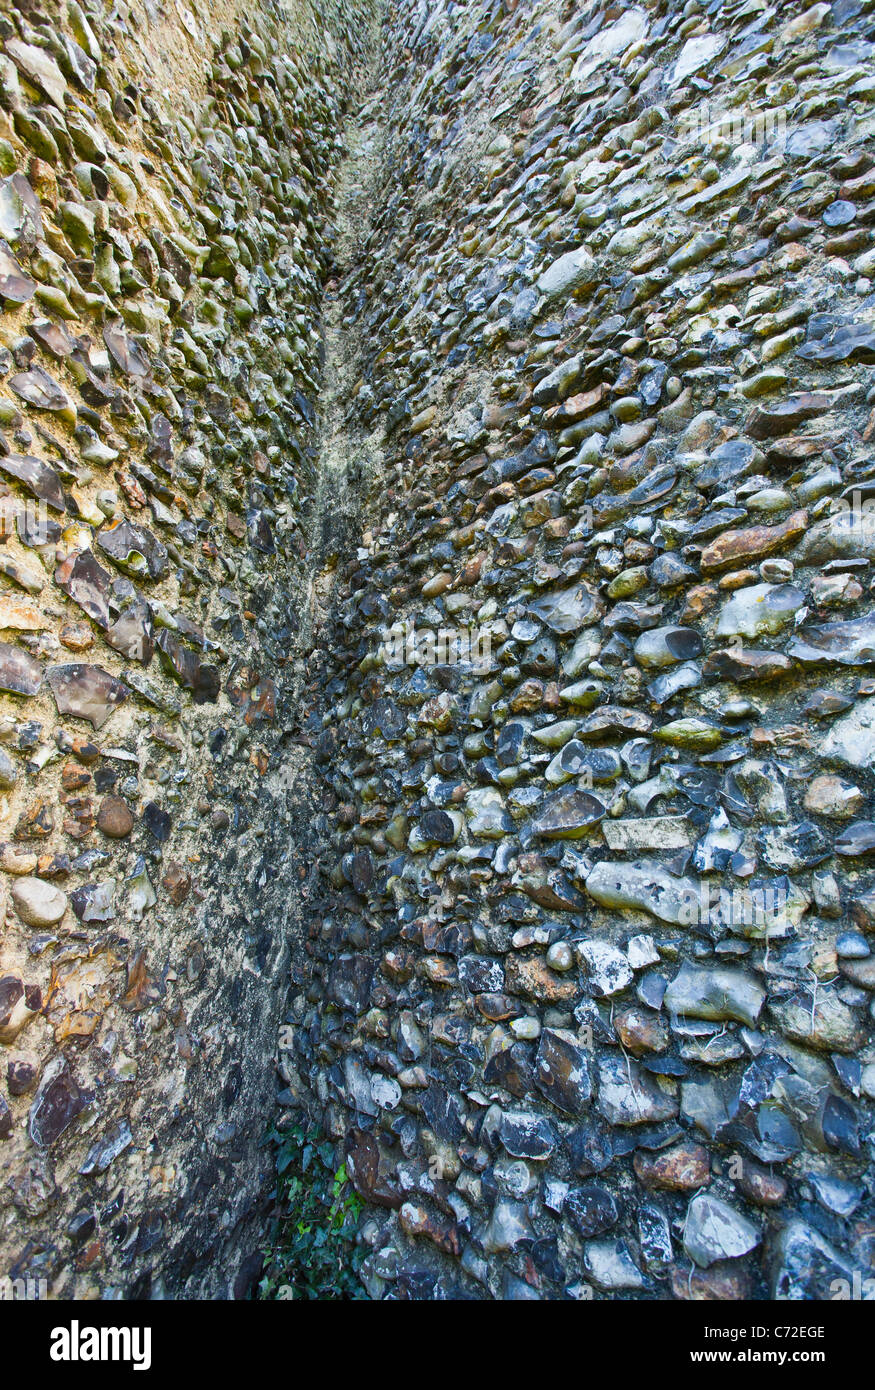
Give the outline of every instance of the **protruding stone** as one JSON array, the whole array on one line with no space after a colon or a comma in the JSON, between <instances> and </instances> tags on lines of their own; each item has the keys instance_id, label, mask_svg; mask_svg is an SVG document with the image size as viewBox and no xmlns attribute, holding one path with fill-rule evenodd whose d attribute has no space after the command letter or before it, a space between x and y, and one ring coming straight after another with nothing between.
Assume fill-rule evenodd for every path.
<instances>
[{"instance_id":1,"label":"protruding stone","mask_svg":"<svg viewBox=\"0 0 875 1390\"><path fill-rule=\"evenodd\" d=\"M30 877L16 878L12 885L11 894L18 915L27 925L35 927L55 925L62 918L67 906L67 898L65 893L55 885L41 879Z\"/></svg>"}]
</instances>

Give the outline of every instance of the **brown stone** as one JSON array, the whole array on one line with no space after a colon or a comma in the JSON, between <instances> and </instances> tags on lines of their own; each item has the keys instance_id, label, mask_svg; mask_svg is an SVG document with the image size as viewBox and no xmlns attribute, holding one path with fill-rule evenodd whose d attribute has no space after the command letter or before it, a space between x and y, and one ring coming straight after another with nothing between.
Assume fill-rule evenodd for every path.
<instances>
[{"instance_id":1,"label":"brown stone","mask_svg":"<svg viewBox=\"0 0 875 1390\"><path fill-rule=\"evenodd\" d=\"M396 983L404 983L412 978L415 970L415 956L413 952L404 948L388 950L382 958L382 968L387 977Z\"/></svg>"},{"instance_id":2,"label":"brown stone","mask_svg":"<svg viewBox=\"0 0 875 1390\"><path fill-rule=\"evenodd\" d=\"M182 904L188 898L191 888L191 876L182 866L175 862L170 862L161 881L172 903L177 906Z\"/></svg>"},{"instance_id":3,"label":"brown stone","mask_svg":"<svg viewBox=\"0 0 875 1390\"><path fill-rule=\"evenodd\" d=\"M659 1053L664 1051L668 1045L669 1039L668 1027L664 1020L651 1010L633 1005L616 1013L614 1017L614 1026L618 1036L625 1047L636 1055L646 1051Z\"/></svg>"},{"instance_id":4,"label":"brown stone","mask_svg":"<svg viewBox=\"0 0 875 1390\"><path fill-rule=\"evenodd\" d=\"M514 693L509 702L510 709L514 713L530 712L538 709L542 702L544 690L543 684L534 678L524 682Z\"/></svg>"},{"instance_id":5,"label":"brown stone","mask_svg":"<svg viewBox=\"0 0 875 1390\"><path fill-rule=\"evenodd\" d=\"M689 1265L671 1267L670 1278L672 1293L675 1298L687 1301L742 1301L750 1297L750 1277L746 1268L738 1261L718 1262L705 1270L699 1270Z\"/></svg>"},{"instance_id":6,"label":"brown stone","mask_svg":"<svg viewBox=\"0 0 875 1390\"><path fill-rule=\"evenodd\" d=\"M65 878L70 874L70 859L68 854L46 852L37 858L37 874L42 879Z\"/></svg>"},{"instance_id":7,"label":"brown stone","mask_svg":"<svg viewBox=\"0 0 875 1390\"><path fill-rule=\"evenodd\" d=\"M685 605L679 619L680 624L693 622L711 610L717 601L718 594L715 586L707 584L692 587L685 596Z\"/></svg>"},{"instance_id":8,"label":"brown stone","mask_svg":"<svg viewBox=\"0 0 875 1390\"><path fill-rule=\"evenodd\" d=\"M72 753L78 760L86 765L90 765L96 761L100 755L100 750L98 746L86 738L78 737L73 740Z\"/></svg>"},{"instance_id":9,"label":"brown stone","mask_svg":"<svg viewBox=\"0 0 875 1390\"><path fill-rule=\"evenodd\" d=\"M652 1155L640 1150L634 1155L633 1164L638 1179L645 1187L662 1190L681 1191L693 1191L709 1183L710 1179L709 1157L708 1152L703 1146L689 1141L684 1141L669 1149Z\"/></svg>"},{"instance_id":10,"label":"brown stone","mask_svg":"<svg viewBox=\"0 0 875 1390\"><path fill-rule=\"evenodd\" d=\"M71 797L67 802L65 808L66 812L62 824L62 830L73 839L78 840L86 838L94 830L95 820L93 808L93 803L90 797Z\"/></svg>"},{"instance_id":11,"label":"brown stone","mask_svg":"<svg viewBox=\"0 0 875 1390\"><path fill-rule=\"evenodd\" d=\"M122 1007L131 1012L140 1012L159 999L159 992L148 969L145 950L139 950L133 956L128 964L127 989L122 1001Z\"/></svg>"},{"instance_id":12,"label":"brown stone","mask_svg":"<svg viewBox=\"0 0 875 1390\"><path fill-rule=\"evenodd\" d=\"M372 1134L353 1128L348 1133L345 1146L346 1164L350 1179L357 1193L369 1204L398 1209L404 1200L395 1187L390 1176L383 1173L383 1156L376 1138Z\"/></svg>"},{"instance_id":13,"label":"brown stone","mask_svg":"<svg viewBox=\"0 0 875 1390\"><path fill-rule=\"evenodd\" d=\"M745 1155L742 1161L742 1170L738 1182L738 1189L748 1200L759 1206L774 1206L782 1204L787 1191L787 1181L781 1175L771 1172Z\"/></svg>"},{"instance_id":14,"label":"brown stone","mask_svg":"<svg viewBox=\"0 0 875 1390\"><path fill-rule=\"evenodd\" d=\"M31 804L21 815L16 823L15 836L16 840L40 839L48 837L54 829L55 824L53 806L48 802L37 801Z\"/></svg>"},{"instance_id":15,"label":"brown stone","mask_svg":"<svg viewBox=\"0 0 875 1390\"><path fill-rule=\"evenodd\" d=\"M722 650L712 653L703 665L703 674L731 680L739 683L775 680L785 675L793 669L793 662L782 654L766 650L737 648Z\"/></svg>"},{"instance_id":16,"label":"brown stone","mask_svg":"<svg viewBox=\"0 0 875 1390\"><path fill-rule=\"evenodd\" d=\"M550 519L543 527L542 532L546 542L563 539L567 536L571 528L572 520L571 516L561 516Z\"/></svg>"},{"instance_id":17,"label":"brown stone","mask_svg":"<svg viewBox=\"0 0 875 1390\"><path fill-rule=\"evenodd\" d=\"M61 783L64 790L69 792L80 789L91 782L91 773L76 763L68 761L61 770Z\"/></svg>"},{"instance_id":18,"label":"brown stone","mask_svg":"<svg viewBox=\"0 0 875 1390\"><path fill-rule=\"evenodd\" d=\"M730 592L742 587L758 582L758 575L756 571L751 569L742 569L729 572L721 576L718 582L718 589L724 592Z\"/></svg>"},{"instance_id":19,"label":"brown stone","mask_svg":"<svg viewBox=\"0 0 875 1390\"><path fill-rule=\"evenodd\" d=\"M500 993L482 993L474 996L474 1002L479 1012L488 1020L494 1022L502 1021L519 1015L521 1011L517 1002Z\"/></svg>"},{"instance_id":20,"label":"brown stone","mask_svg":"<svg viewBox=\"0 0 875 1390\"><path fill-rule=\"evenodd\" d=\"M403 1230L410 1236L425 1236L440 1249L453 1256L460 1256L462 1247L460 1229L456 1223L434 1217L421 1205L405 1201L400 1211L400 1223Z\"/></svg>"},{"instance_id":21,"label":"brown stone","mask_svg":"<svg viewBox=\"0 0 875 1390\"><path fill-rule=\"evenodd\" d=\"M84 622L67 622L62 627L59 633L59 639L62 645L71 651L80 652L88 650L94 643L94 633L88 624Z\"/></svg>"},{"instance_id":22,"label":"brown stone","mask_svg":"<svg viewBox=\"0 0 875 1390\"><path fill-rule=\"evenodd\" d=\"M791 435L776 439L767 445L767 455L770 462L798 462L822 455L825 450L834 447L837 441L833 436L824 434L815 435Z\"/></svg>"},{"instance_id":23,"label":"brown stone","mask_svg":"<svg viewBox=\"0 0 875 1390\"><path fill-rule=\"evenodd\" d=\"M801 536L808 526L808 513L804 509L792 513L784 523L772 527L758 526L742 530L728 530L718 537L702 551L701 566L704 573L721 571L741 562L760 559Z\"/></svg>"},{"instance_id":24,"label":"brown stone","mask_svg":"<svg viewBox=\"0 0 875 1390\"><path fill-rule=\"evenodd\" d=\"M759 440L781 436L794 429L811 417L828 411L834 405L834 398L827 392L800 392L773 406L753 409L746 422L746 433L752 438Z\"/></svg>"},{"instance_id":25,"label":"brown stone","mask_svg":"<svg viewBox=\"0 0 875 1390\"><path fill-rule=\"evenodd\" d=\"M430 578L423 583L422 588L423 597L428 598L433 598L446 591L453 584L452 575L447 573L441 573Z\"/></svg>"},{"instance_id":26,"label":"brown stone","mask_svg":"<svg viewBox=\"0 0 875 1390\"><path fill-rule=\"evenodd\" d=\"M555 974L540 956L524 958L512 953L506 960L505 982L509 992L523 995L545 1003L557 1004L576 1000L581 988L575 980Z\"/></svg>"},{"instance_id":27,"label":"brown stone","mask_svg":"<svg viewBox=\"0 0 875 1390\"><path fill-rule=\"evenodd\" d=\"M432 984L440 986L452 986L458 983L458 978L455 963L449 958L438 956L427 956L420 962L419 973ZM389 952L389 955L398 954Z\"/></svg>"},{"instance_id":28,"label":"brown stone","mask_svg":"<svg viewBox=\"0 0 875 1390\"><path fill-rule=\"evenodd\" d=\"M547 418L554 420L557 425L562 426L575 422L597 408L607 394L608 388L607 383L601 383L592 389L569 397L558 406L547 412Z\"/></svg>"},{"instance_id":29,"label":"brown stone","mask_svg":"<svg viewBox=\"0 0 875 1390\"><path fill-rule=\"evenodd\" d=\"M867 800L861 790L853 784L840 777L831 775L821 775L814 778L807 787L803 803L804 809L808 812L839 820L852 819L864 806Z\"/></svg>"},{"instance_id":30,"label":"brown stone","mask_svg":"<svg viewBox=\"0 0 875 1390\"><path fill-rule=\"evenodd\" d=\"M99 809L97 820L98 827L108 838L119 839L127 837L133 828L134 819L125 799L117 795L109 795L104 798Z\"/></svg>"}]
</instances>

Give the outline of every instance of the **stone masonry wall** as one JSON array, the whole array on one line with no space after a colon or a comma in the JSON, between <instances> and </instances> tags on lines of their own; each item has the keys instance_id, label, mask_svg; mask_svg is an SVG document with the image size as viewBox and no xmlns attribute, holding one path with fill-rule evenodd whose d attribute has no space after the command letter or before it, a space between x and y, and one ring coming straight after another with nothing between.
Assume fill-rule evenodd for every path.
<instances>
[{"instance_id":1,"label":"stone masonry wall","mask_svg":"<svg viewBox=\"0 0 875 1390\"><path fill-rule=\"evenodd\" d=\"M342 406L350 455L361 459L363 512L358 548L334 572L332 616L323 635L325 705L315 750L324 784L320 833L329 841L317 914L292 966L297 985L282 1063L288 1105L313 1093L367 1203L365 1283L373 1298L830 1298L873 1272L872 1132L875 881L872 523L875 330L875 12L866 1L611 4L389 3L377 103L360 114L373 168L371 226L337 290L358 368Z\"/></svg>"},{"instance_id":2,"label":"stone masonry wall","mask_svg":"<svg viewBox=\"0 0 875 1390\"><path fill-rule=\"evenodd\" d=\"M0 491L6 525L0 555L0 892L4 921L0 967L0 1141L3 1274L47 1280L52 1297L232 1296L246 1291L256 1267L271 1158L261 1144L274 1100L273 1064L307 817L295 739L302 635L309 621L309 514L316 502L320 285L330 260L326 219L362 19L340 0L273 5L77 4L3 4L0 20Z\"/></svg>"},{"instance_id":3,"label":"stone masonry wall","mask_svg":"<svg viewBox=\"0 0 875 1390\"><path fill-rule=\"evenodd\" d=\"M473 0L243 4L7 4L0 15L0 503L0 895L0 1133L3 1273L48 1279L54 1297L245 1297L256 1279L271 1181L266 1125L318 1120L363 1198L364 1287L371 1298L824 1299L875 1272L873 995L875 727L872 478L875 474L875 2Z\"/></svg>"}]
</instances>

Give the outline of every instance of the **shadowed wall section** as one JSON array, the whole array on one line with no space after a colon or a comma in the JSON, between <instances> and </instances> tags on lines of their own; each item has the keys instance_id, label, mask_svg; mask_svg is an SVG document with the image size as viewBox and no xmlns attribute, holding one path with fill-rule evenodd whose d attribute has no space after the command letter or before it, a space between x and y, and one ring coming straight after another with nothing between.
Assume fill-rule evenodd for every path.
<instances>
[{"instance_id":1,"label":"shadowed wall section","mask_svg":"<svg viewBox=\"0 0 875 1390\"><path fill-rule=\"evenodd\" d=\"M271 1153L260 1146L273 1107L275 1053L309 814L296 744L300 650L310 611L309 550L318 467L319 319L334 171L362 22L341 4L85 7L21 5L0 20L0 292L3 296L0 488L8 519L0 557L0 864L5 915L0 982L4 1272L47 1280L53 1296L238 1296L250 1287L271 1179Z\"/></svg>"}]
</instances>

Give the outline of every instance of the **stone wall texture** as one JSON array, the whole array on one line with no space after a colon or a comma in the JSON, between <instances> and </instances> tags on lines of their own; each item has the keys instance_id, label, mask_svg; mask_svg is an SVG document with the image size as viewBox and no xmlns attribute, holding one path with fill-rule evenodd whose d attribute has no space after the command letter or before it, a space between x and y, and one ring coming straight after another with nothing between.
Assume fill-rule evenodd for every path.
<instances>
[{"instance_id":1,"label":"stone wall texture","mask_svg":"<svg viewBox=\"0 0 875 1390\"><path fill-rule=\"evenodd\" d=\"M0 70L0 292L3 296L0 469L8 525L0 554L0 833L4 927L0 989L3 1272L47 1280L55 1297L230 1296L248 1285L271 1158L261 1144L275 1095L274 1057L288 982L288 943L308 815L295 739L302 640L309 610L308 513L316 499L320 289L330 258L326 222L361 20L338 4L80 5L2 5Z\"/></svg>"},{"instance_id":2,"label":"stone wall texture","mask_svg":"<svg viewBox=\"0 0 875 1390\"><path fill-rule=\"evenodd\" d=\"M242 1297L253 1287L271 1184L265 1127L307 1115L324 1128L365 1203L363 1284L372 1299L822 1299L875 1271L873 1179L875 851L875 2L664 1L635 4L427 0L85 5L5 2L0 20L0 498L7 510L0 564L0 780L2 1241L6 1273L48 1278L56 1297Z\"/></svg>"}]
</instances>

